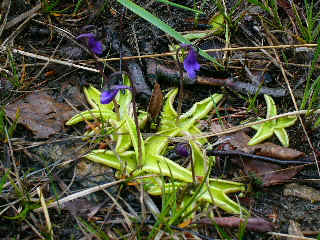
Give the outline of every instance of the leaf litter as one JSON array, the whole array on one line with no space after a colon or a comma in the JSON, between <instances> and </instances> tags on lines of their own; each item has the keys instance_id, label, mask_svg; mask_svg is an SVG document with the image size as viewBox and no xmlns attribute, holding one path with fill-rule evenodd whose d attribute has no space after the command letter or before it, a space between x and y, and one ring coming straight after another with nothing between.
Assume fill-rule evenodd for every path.
<instances>
[{"instance_id":1,"label":"leaf litter","mask_svg":"<svg viewBox=\"0 0 320 240\"><path fill-rule=\"evenodd\" d=\"M23 99L18 100L14 103L7 105L5 109L7 116L13 120L15 120L17 111L20 111L20 116L17 122L23 125L30 130L31 130L35 138L47 138L54 134L63 133L64 123L74 115L75 111L71 107L64 103L60 103L55 100L45 92L41 91L28 95Z\"/></svg>"},{"instance_id":2,"label":"leaf litter","mask_svg":"<svg viewBox=\"0 0 320 240\"><path fill-rule=\"evenodd\" d=\"M277 159L291 159L291 160L299 158L305 155L304 153L291 148L280 146L273 143L267 142L258 144L253 146L249 146L248 143L251 139L243 130L237 132L225 135L218 137L223 141L227 142L223 147L227 149L234 149L242 151L246 153L250 153L258 155L263 156L271 157ZM277 164L262 161L253 159L240 158L240 156L237 158L231 158L232 162L243 168L245 172L249 177L253 175L259 178L262 182L263 186L269 186L279 184L287 181L294 177L297 173L303 169L303 166L299 166L284 168ZM216 123L211 123L211 131L217 132L222 130L222 126Z\"/></svg>"}]
</instances>

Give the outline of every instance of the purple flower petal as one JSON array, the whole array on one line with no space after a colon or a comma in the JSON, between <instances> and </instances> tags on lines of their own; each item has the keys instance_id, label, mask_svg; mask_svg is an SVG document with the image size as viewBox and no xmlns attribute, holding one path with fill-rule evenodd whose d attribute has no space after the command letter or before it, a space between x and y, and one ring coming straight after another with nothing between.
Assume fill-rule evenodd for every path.
<instances>
[{"instance_id":1,"label":"purple flower petal","mask_svg":"<svg viewBox=\"0 0 320 240\"><path fill-rule=\"evenodd\" d=\"M184 157L188 157L189 155L190 154L188 145L184 143L179 143L178 145L177 143L176 149L176 153L181 156Z\"/></svg>"},{"instance_id":2,"label":"purple flower petal","mask_svg":"<svg viewBox=\"0 0 320 240\"><path fill-rule=\"evenodd\" d=\"M110 90L102 92L101 97L100 95L100 100L101 104L109 104L114 98L117 94L119 90L115 89L114 90Z\"/></svg>"},{"instance_id":3,"label":"purple flower petal","mask_svg":"<svg viewBox=\"0 0 320 240\"><path fill-rule=\"evenodd\" d=\"M83 38L95 38L95 34L91 33L84 33L86 34L81 34L75 38L78 39L76 40Z\"/></svg>"},{"instance_id":4,"label":"purple flower petal","mask_svg":"<svg viewBox=\"0 0 320 240\"><path fill-rule=\"evenodd\" d=\"M188 74L189 78L193 79L196 78L196 72L200 70L200 65L197 60L197 54L191 46L189 49L189 51L188 56L185 58L184 63L184 68Z\"/></svg>"},{"instance_id":5,"label":"purple flower petal","mask_svg":"<svg viewBox=\"0 0 320 240\"><path fill-rule=\"evenodd\" d=\"M96 41L95 38L89 38L88 42L88 46L95 54L99 55L103 53L103 46L101 41Z\"/></svg>"},{"instance_id":6,"label":"purple flower petal","mask_svg":"<svg viewBox=\"0 0 320 240\"><path fill-rule=\"evenodd\" d=\"M119 91L119 90L123 89L127 89L131 90L131 88L127 86L123 85L115 85L111 87L110 90L103 91L100 97L100 100L101 104L109 104L115 97Z\"/></svg>"},{"instance_id":7,"label":"purple flower petal","mask_svg":"<svg viewBox=\"0 0 320 240\"><path fill-rule=\"evenodd\" d=\"M96 40L95 36L96 36L95 34L91 33L84 33L86 34L81 34L75 39L86 38L88 39L88 46L92 51L93 52L98 55L102 54L103 50L103 46L101 41Z\"/></svg>"}]
</instances>

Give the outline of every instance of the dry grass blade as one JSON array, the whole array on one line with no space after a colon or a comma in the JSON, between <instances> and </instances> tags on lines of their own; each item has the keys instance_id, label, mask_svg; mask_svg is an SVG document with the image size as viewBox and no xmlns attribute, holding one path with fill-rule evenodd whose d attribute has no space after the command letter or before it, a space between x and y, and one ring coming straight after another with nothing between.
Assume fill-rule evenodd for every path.
<instances>
[{"instance_id":1,"label":"dry grass blade","mask_svg":"<svg viewBox=\"0 0 320 240\"><path fill-rule=\"evenodd\" d=\"M127 181L123 179L124 180L113 181L115 182L108 183L90 188L68 196L59 200L49 204L47 207L48 208L56 207L65 203L73 200L79 198L86 196L90 194L101 190L118 184ZM43 207L33 210L36 212L39 212L44 210Z\"/></svg>"},{"instance_id":2,"label":"dry grass blade","mask_svg":"<svg viewBox=\"0 0 320 240\"><path fill-rule=\"evenodd\" d=\"M60 64L63 65L80 69L88 71L93 72L99 73L100 71L97 69L81 65L72 63L72 61L68 61L60 60L44 56L28 52L13 48L11 49L12 53L18 54L29 57L37 59L46 61L52 63ZM9 50L8 49L8 48L3 46L0 46L0 50L3 51Z\"/></svg>"},{"instance_id":3,"label":"dry grass blade","mask_svg":"<svg viewBox=\"0 0 320 240\"><path fill-rule=\"evenodd\" d=\"M3 21L0 27L0 38L6 25L9 12L10 12L11 0L4 0L1 5L1 9L6 9L6 10ZM0 15L1 17L3 13L3 12L1 10Z\"/></svg>"},{"instance_id":4,"label":"dry grass blade","mask_svg":"<svg viewBox=\"0 0 320 240\"><path fill-rule=\"evenodd\" d=\"M122 208L120 203L107 191L103 189L103 192L108 195L108 196L113 202L116 206L119 211L123 216L125 220L125 221L130 229L131 234L134 230L133 231L133 226L132 222L129 217L129 214Z\"/></svg>"},{"instance_id":5,"label":"dry grass blade","mask_svg":"<svg viewBox=\"0 0 320 240\"><path fill-rule=\"evenodd\" d=\"M41 3L38 3L37 5L30 10L23 13L6 23L5 28L4 26L5 31L7 29L9 29L25 19L31 16L35 13L41 9Z\"/></svg>"},{"instance_id":6,"label":"dry grass blade","mask_svg":"<svg viewBox=\"0 0 320 240\"><path fill-rule=\"evenodd\" d=\"M37 190L37 192L39 196L41 205L44 213L47 226L49 234L50 234L51 239L54 239L54 236L51 222L47 207L45 201L45 199L43 195L40 187L38 187Z\"/></svg>"}]
</instances>

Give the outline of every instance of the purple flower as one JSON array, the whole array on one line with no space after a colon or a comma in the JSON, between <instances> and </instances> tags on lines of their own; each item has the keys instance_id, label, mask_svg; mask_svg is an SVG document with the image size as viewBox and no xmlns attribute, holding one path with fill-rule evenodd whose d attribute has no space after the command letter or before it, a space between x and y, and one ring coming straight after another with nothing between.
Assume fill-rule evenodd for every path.
<instances>
[{"instance_id":1,"label":"purple flower","mask_svg":"<svg viewBox=\"0 0 320 240\"><path fill-rule=\"evenodd\" d=\"M102 54L103 50L103 46L101 41L96 40L96 35L92 33L88 33L84 34L81 34L75 39L86 38L88 39L88 46L92 51L93 52L98 55Z\"/></svg>"},{"instance_id":2,"label":"purple flower","mask_svg":"<svg viewBox=\"0 0 320 240\"><path fill-rule=\"evenodd\" d=\"M119 91L119 90L124 89L131 89L130 87L123 85L115 85L111 87L110 90L103 91L100 97L100 100L101 104L109 104L115 97Z\"/></svg>"},{"instance_id":3,"label":"purple flower","mask_svg":"<svg viewBox=\"0 0 320 240\"><path fill-rule=\"evenodd\" d=\"M176 153L179 155L183 157L188 157L190 153L188 144L183 143L179 143L178 145L177 143L176 149Z\"/></svg>"},{"instance_id":4,"label":"purple flower","mask_svg":"<svg viewBox=\"0 0 320 240\"><path fill-rule=\"evenodd\" d=\"M189 52L188 55L184 60L184 68L188 74L189 78L194 79L196 78L196 72L200 70L200 65L197 60L197 52L192 48L194 47L188 46L183 46L184 48L188 47L189 48Z\"/></svg>"}]
</instances>

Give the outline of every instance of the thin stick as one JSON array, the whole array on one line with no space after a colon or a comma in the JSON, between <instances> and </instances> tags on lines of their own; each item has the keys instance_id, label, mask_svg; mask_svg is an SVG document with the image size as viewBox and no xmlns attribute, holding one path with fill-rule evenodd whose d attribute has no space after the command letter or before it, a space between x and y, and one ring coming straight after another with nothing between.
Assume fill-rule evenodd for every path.
<instances>
[{"instance_id":1,"label":"thin stick","mask_svg":"<svg viewBox=\"0 0 320 240\"><path fill-rule=\"evenodd\" d=\"M206 133L192 136L180 137L170 138L179 142L183 142L196 139L205 138L216 136L219 136L239 131L240 130L256 125L260 124L276 119L284 117L295 116L297 116L305 114L314 113L318 114L320 113L320 109L315 109L317 110L302 110L285 113L277 115L273 117L257 121L234 127L221 131L214 133Z\"/></svg>"},{"instance_id":2,"label":"thin stick","mask_svg":"<svg viewBox=\"0 0 320 240\"><path fill-rule=\"evenodd\" d=\"M14 49L10 49L13 53L22 55L46 61L48 61L51 63L55 63L81 69L93 72L95 72L99 73L100 71L97 69L92 68L81 65L75 64L71 62L73 61L67 61L55 59L48 57L39 55L13 48ZM3 51L8 50L8 47L2 46L0 46L0 50Z\"/></svg>"},{"instance_id":3,"label":"thin stick","mask_svg":"<svg viewBox=\"0 0 320 240\"><path fill-rule=\"evenodd\" d=\"M57 207L59 205L63 204L72 200L80 198L88 195L95 192L99 191L103 189L108 188L113 186L127 181L127 179L122 179L113 182L104 184L89 188L84 190L70 195L62 199L56 201L48 205L47 204L47 208ZM144 175L146 176L137 177L134 179L138 179L151 178L155 176L156 175ZM35 208L34 212L39 212L43 211L43 208L41 207L36 209Z\"/></svg>"},{"instance_id":4,"label":"thin stick","mask_svg":"<svg viewBox=\"0 0 320 240\"><path fill-rule=\"evenodd\" d=\"M216 49L212 49L202 50L208 53L213 52L237 51L248 51L266 49L277 49L294 48L298 48L302 47L311 48L317 47L317 44L298 44L294 45L283 45L265 46L247 47L227 48ZM177 53L175 52L165 52L167 53L154 54L150 54L138 56L132 56L122 57L122 60L127 60L141 58L151 58L167 56L173 56ZM106 59L102 58L100 58L97 60L103 62L114 61L118 61L121 59L119 58L110 58Z\"/></svg>"}]
</instances>

